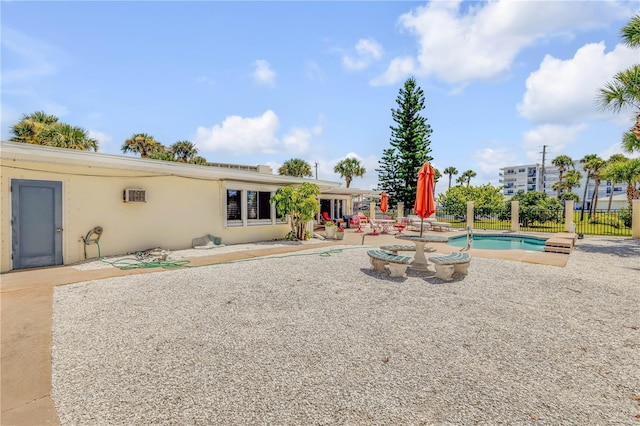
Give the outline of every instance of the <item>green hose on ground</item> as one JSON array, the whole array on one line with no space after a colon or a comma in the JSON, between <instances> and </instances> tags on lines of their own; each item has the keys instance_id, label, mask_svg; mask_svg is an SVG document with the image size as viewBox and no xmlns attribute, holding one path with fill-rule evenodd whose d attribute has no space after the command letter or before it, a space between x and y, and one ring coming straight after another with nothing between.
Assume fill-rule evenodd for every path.
<instances>
[{"instance_id":1,"label":"green hose on ground","mask_svg":"<svg viewBox=\"0 0 640 426\"><path fill-rule=\"evenodd\" d=\"M98 249L98 256L99 260L110 265L122 270L127 270L147 268L156 268L160 267L166 269L175 269L183 267L187 267L191 268L205 266L210 266L220 264L227 264L245 262L258 260L264 258L264 256L254 258L234 260L212 264L198 265L189 266L190 261L186 260L176 261L169 261L155 260L145 261L139 257L133 258L125 258L112 261L105 260L100 253L100 247L98 242L96 242ZM270 258L284 258L300 256L313 256L317 255L321 257L328 257L340 253L345 250L362 249L362 246L351 247L338 249L337 248L326 250L321 252L288 254L279 256L267 256Z\"/></svg>"},{"instance_id":2,"label":"green hose on ground","mask_svg":"<svg viewBox=\"0 0 640 426\"><path fill-rule=\"evenodd\" d=\"M148 268L156 268L160 267L166 269L175 269L183 267L191 262L187 260L177 261L165 261L158 259L145 261L140 255L134 258L125 258L112 261L108 261L101 257L99 242L94 242L97 246L99 260L110 265L122 270L128 270Z\"/></svg>"}]
</instances>

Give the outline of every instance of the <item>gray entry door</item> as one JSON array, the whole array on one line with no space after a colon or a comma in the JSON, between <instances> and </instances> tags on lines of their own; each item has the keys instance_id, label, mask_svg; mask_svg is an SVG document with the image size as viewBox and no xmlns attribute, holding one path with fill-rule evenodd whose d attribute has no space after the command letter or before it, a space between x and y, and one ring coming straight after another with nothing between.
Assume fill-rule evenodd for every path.
<instances>
[{"instance_id":1,"label":"gray entry door","mask_svg":"<svg viewBox=\"0 0 640 426\"><path fill-rule=\"evenodd\" d=\"M57 181L21 180L11 180L12 218L12 249L13 269L18 269L58 265L62 264L62 183Z\"/></svg>"}]
</instances>

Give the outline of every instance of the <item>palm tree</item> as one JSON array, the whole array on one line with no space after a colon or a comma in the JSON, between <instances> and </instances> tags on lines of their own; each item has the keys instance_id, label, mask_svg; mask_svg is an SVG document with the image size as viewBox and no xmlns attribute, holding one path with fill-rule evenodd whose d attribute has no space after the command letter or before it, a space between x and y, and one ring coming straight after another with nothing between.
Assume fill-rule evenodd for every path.
<instances>
[{"instance_id":1,"label":"palm tree","mask_svg":"<svg viewBox=\"0 0 640 426\"><path fill-rule=\"evenodd\" d=\"M632 153L635 151L640 151L640 139L634 133L630 132L625 132L621 145L623 150L628 153Z\"/></svg>"},{"instance_id":2,"label":"palm tree","mask_svg":"<svg viewBox=\"0 0 640 426\"><path fill-rule=\"evenodd\" d=\"M631 20L620 30L620 35L624 43L629 47L635 48L636 47L640 47L640 13L631 18Z\"/></svg>"},{"instance_id":3,"label":"palm tree","mask_svg":"<svg viewBox=\"0 0 640 426\"><path fill-rule=\"evenodd\" d=\"M627 182L627 197L629 204L629 208L632 208L632 200L640 198L640 194L635 185L640 181L640 159L630 159L625 161L619 161L611 163L607 165L607 175L619 182Z\"/></svg>"},{"instance_id":4,"label":"palm tree","mask_svg":"<svg viewBox=\"0 0 640 426\"><path fill-rule=\"evenodd\" d=\"M567 189L567 192L572 192L572 189L580 186L580 181L582 178L582 174L579 170L571 169L564 174L563 183L564 189Z\"/></svg>"},{"instance_id":5,"label":"palm tree","mask_svg":"<svg viewBox=\"0 0 640 426\"><path fill-rule=\"evenodd\" d=\"M198 150L192 142L185 140L182 141L178 141L171 145L170 150L176 158L176 161L187 163L194 157L198 154Z\"/></svg>"},{"instance_id":6,"label":"palm tree","mask_svg":"<svg viewBox=\"0 0 640 426\"><path fill-rule=\"evenodd\" d=\"M18 142L79 150L90 150L97 151L98 147L98 140L89 137L88 132L83 128L59 122L57 117L39 111L28 115L24 114L21 121L12 126L12 131L14 135L10 140Z\"/></svg>"},{"instance_id":7,"label":"palm tree","mask_svg":"<svg viewBox=\"0 0 640 426\"><path fill-rule=\"evenodd\" d=\"M551 162L554 166L558 168L559 174L559 179L557 187L558 198L561 192L564 188L562 184L563 176L564 173L569 167L574 168L574 162L569 156L565 155L561 155L554 158ZM556 186L554 183L554 190Z\"/></svg>"},{"instance_id":8,"label":"palm tree","mask_svg":"<svg viewBox=\"0 0 640 426\"><path fill-rule=\"evenodd\" d=\"M56 123L47 127L40 132L41 144L44 144L55 147L89 151L92 150L96 152L98 148L98 143L96 139L90 138L87 131L80 127L71 125L64 123Z\"/></svg>"},{"instance_id":9,"label":"palm tree","mask_svg":"<svg viewBox=\"0 0 640 426\"><path fill-rule=\"evenodd\" d=\"M346 158L335 165L334 170L335 173L339 173L341 178L344 177L346 182L346 188L349 188L352 180L354 176L361 177L366 173L366 169L362 167L359 160L355 158Z\"/></svg>"},{"instance_id":10,"label":"palm tree","mask_svg":"<svg viewBox=\"0 0 640 426\"><path fill-rule=\"evenodd\" d=\"M629 68L616 74L612 82L608 82L604 88L600 89L597 101L598 105L603 109L609 109L616 113L624 109L629 108L635 109L636 119L635 123L631 130L635 137L640 139L640 64L635 64ZM622 28L620 34L623 42L628 46L632 48L636 48L640 47L640 13L631 18L628 24Z\"/></svg>"},{"instance_id":11,"label":"palm tree","mask_svg":"<svg viewBox=\"0 0 640 426\"><path fill-rule=\"evenodd\" d=\"M279 175L291 176L298 177L309 177L313 176L312 174L311 167L306 161L296 158L292 158L294 159L286 160L278 170Z\"/></svg>"},{"instance_id":12,"label":"palm tree","mask_svg":"<svg viewBox=\"0 0 640 426\"><path fill-rule=\"evenodd\" d=\"M154 139L153 137L145 133L137 133L123 143L121 150L124 153L132 152L133 153L139 153L142 158L146 158L155 153L162 151L162 144Z\"/></svg>"},{"instance_id":13,"label":"palm tree","mask_svg":"<svg viewBox=\"0 0 640 426\"><path fill-rule=\"evenodd\" d=\"M470 180L478 175L477 174L475 171L471 170L466 170L466 171L462 173L460 177L463 178L462 182L466 182L466 183L467 188L470 184Z\"/></svg>"},{"instance_id":14,"label":"palm tree","mask_svg":"<svg viewBox=\"0 0 640 426\"><path fill-rule=\"evenodd\" d=\"M586 201L588 186L591 175L591 166L590 162L600 158L595 154L586 154L579 162L583 165L583 169L586 173L586 179L584 191L582 201L581 216L580 220L583 220L584 212Z\"/></svg>"},{"instance_id":15,"label":"palm tree","mask_svg":"<svg viewBox=\"0 0 640 426\"><path fill-rule=\"evenodd\" d=\"M201 156L195 156L191 158L190 158L189 162L190 164L203 165L207 165L207 159Z\"/></svg>"},{"instance_id":16,"label":"palm tree","mask_svg":"<svg viewBox=\"0 0 640 426\"><path fill-rule=\"evenodd\" d=\"M617 176L610 174L610 164L620 161L625 161L628 159L622 154L612 154L606 162L605 166L601 172L601 176L608 181L611 188L608 205L607 211L610 212L613 198L614 194L614 190L615 186L619 181L616 180Z\"/></svg>"},{"instance_id":17,"label":"palm tree","mask_svg":"<svg viewBox=\"0 0 640 426\"><path fill-rule=\"evenodd\" d=\"M11 128L12 132L14 135L10 140L14 142L20 142L24 143L46 145L46 143L42 143L40 136L42 131L51 126L58 123L58 118L52 115L48 115L42 111L38 111L30 114L23 114L21 121L15 124Z\"/></svg>"},{"instance_id":18,"label":"palm tree","mask_svg":"<svg viewBox=\"0 0 640 426\"><path fill-rule=\"evenodd\" d=\"M453 175L457 175L458 174L458 170L455 167L451 166L446 168L445 169L443 173L449 177L448 180L448 189L450 189Z\"/></svg>"},{"instance_id":19,"label":"palm tree","mask_svg":"<svg viewBox=\"0 0 640 426\"><path fill-rule=\"evenodd\" d=\"M436 196L436 185L442 176L442 174L438 169L434 167L433 169L434 181L434 193L433 191L434 201L437 197Z\"/></svg>"}]
</instances>

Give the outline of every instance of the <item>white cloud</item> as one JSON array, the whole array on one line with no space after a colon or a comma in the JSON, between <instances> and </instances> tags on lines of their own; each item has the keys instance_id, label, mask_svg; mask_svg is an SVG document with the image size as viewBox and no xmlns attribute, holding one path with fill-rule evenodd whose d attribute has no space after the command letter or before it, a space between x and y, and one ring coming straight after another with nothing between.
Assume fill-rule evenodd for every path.
<instances>
[{"instance_id":1,"label":"white cloud","mask_svg":"<svg viewBox=\"0 0 640 426\"><path fill-rule=\"evenodd\" d=\"M280 126L279 119L272 110L268 110L258 117L246 118L239 116L229 116L220 124L209 128L201 126L197 128L194 141L201 153L216 151L227 151L235 155L244 156L255 154L277 154L298 155L308 152L313 143L314 137L321 135L323 130L320 117L320 123L312 127L294 127L287 131L280 139L277 133Z\"/></svg>"},{"instance_id":2,"label":"white cloud","mask_svg":"<svg viewBox=\"0 0 640 426\"><path fill-rule=\"evenodd\" d=\"M527 90L522 101L517 107L520 115L536 123L574 123L586 119L603 116L603 113L599 111L595 103L598 90L618 72L630 66L638 61L638 53L623 45L618 45L614 51L605 54L605 46L602 42L584 45L575 54L573 58L566 60L557 59L549 55L545 56L538 70L532 73L526 81Z\"/></svg>"},{"instance_id":3,"label":"white cloud","mask_svg":"<svg viewBox=\"0 0 640 426\"><path fill-rule=\"evenodd\" d=\"M111 146L110 146L113 139L112 137L102 132L90 129L88 132L89 137L98 140L99 152L108 152L112 151Z\"/></svg>"},{"instance_id":4,"label":"white cloud","mask_svg":"<svg viewBox=\"0 0 640 426\"><path fill-rule=\"evenodd\" d=\"M383 48L379 43L372 39L360 39L355 47L356 52L356 56L343 55L342 61L345 68L351 71L359 71L365 69L374 61L380 59L383 53Z\"/></svg>"},{"instance_id":5,"label":"white cloud","mask_svg":"<svg viewBox=\"0 0 640 426\"><path fill-rule=\"evenodd\" d=\"M316 126L312 128L303 128L297 127L290 130L282 139L283 147L285 151L294 154L298 154L308 152L312 137L322 134L322 126Z\"/></svg>"},{"instance_id":6,"label":"white cloud","mask_svg":"<svg viewBox=\"0 0 640 426\"><path fill-rule=\"evenodd\" d=\"M598 154L601 158L605 160L609 159L612 155L617 154L622 154L629 158L640 158L640 152L635 152L631 154L624 151L622 147L621 143L617 143L610 146L606 149Z\"/></svg>"},{"instance_id":7,"label":"white cloud","mask_svg":"<svg viewBox=\"0 0 640 426\"><path fill-rule=\"evenodd\" d=\"M500 168L517 163L517 157L513 150L505 148L485 148L472 153L472 158L476 160L478 166L476 170L477 176L471 180L476 182L476 184L490 183L495 186L499 186L498 178ZM448 187L448 176L444 176L446 181ZM452 184L457 176L453 175ZM462 169L459 173L465 172Z\"/></svg>"},{"instance_id":8,"label":"white cloud","mask_svg":"<svg viewBox=\"0 0 640 426\"><path fill-rule=\"evenodd\" d=\"M541 163L541 153L543 149L543 145L547 145L547 158L551 158L565 151L567 145L574 142L578 137L580 133L586 130L588 126L584 124L570 125L543 124L523 134L522 146L526 151L527 158L533 163Z\"/></svg>"},{"instance_id":9,"label":"white cloud","mask_svg":"<svg viewBox=\"0 0 640 426\"><path fill-rule=\"evenodd\" d=\"M216 125L210 128L198 126L194 140L200 151L227 151L240 155L259 153L273 153L277 148L279 143L275 133L279 127L279 119L273 111L268 110L260 116L253 118L245 118L238 116L227 116L221 125Z\"/></svg>"},{"instance_id":10,"label":"white cloud","mask_svg":"<svg viewBox=\"0 0 640 426\"><path fill-rule=\"evenodd\" d=\"M252 74L255 83L259 85L275 86L275 79L276 75L275 71L273 71L269 62L265 60L256 60L253 64L255 68Z\"/></svg>"},{"instance_id":11,"label":"white cloud","mask_svg":"<svg viewBox=\"0 0 640 426\"><path fill-rule=\"evenodd\" d=\"M415 68L415 64L413 58L409 57L405 57L401 58L394 58L385 72L380 76L370 81L370 85L377 86L389 85L398 82L406 76L412 74Z\"/></svg>"},{"instance_id":12,"label":"white cloud","mask_svg":"<svg viewBox=\"0 0 640 426\"><path fill-rule=\"evenodd\" d=\"M434 75L445 82L453 84L465 83L475 79L489 80L497 78L509 71L516 56L523 49L542 39L557 36L572 36L571 31L605 26L612 19L622 19L632 15L633 11L630 7L610 2L518 2L501 0L484 3L465 3L465 10L461 1L435 1L404 14L399 19L400 26L415 36L419 46L416 69L411 72L420 76ZM388 76L394 76L397 80L381 79L388 84L395 83L408 75L386 71ZM391 65L396 65L392 59Z\"/></svg>"}]
</instances>

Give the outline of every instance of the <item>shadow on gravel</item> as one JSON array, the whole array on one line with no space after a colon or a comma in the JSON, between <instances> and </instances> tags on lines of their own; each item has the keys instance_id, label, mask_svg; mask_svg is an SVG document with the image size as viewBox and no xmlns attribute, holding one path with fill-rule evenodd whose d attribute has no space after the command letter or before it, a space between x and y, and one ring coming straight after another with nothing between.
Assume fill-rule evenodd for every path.
<instances>
[{"instance_id":1,"label":"shadow on gravel","mask_svg":"<svg viewBox=\"0 0 640 426\"><path fill-rule=\"evenodd\" d=\"M434 276L425 278L426 282L433 285L437 285L450 284L464 281L466 277L466 275L458 274L454 273L451 281L447 281L439 279Z\"/></svg>"},{"instance_id":2,"label":"shadow on gravel","mask_svg":"<svg viewBox=\"0 0 640 426\"><path fill-rule=\"evenodd\" d=\"M440 285L459 282L464 280L467 276L459 274L454 274L451 281L447 281L435 278L435 272L431 271L420 271L409 268L406 270L407 278L391 277L388 272L382 273L378 273L369 268L360 268L361 272L375 279L398 283L403 283L409 278L421 278L426 282L433 285Z\"/></svg>"},{"instance_id":3,"label":"shadow on gravel","mask_svg":"<svg viewBox=\"0 0 640 426\"><path fill-rule=\"evenodd\" d=\"M589 253L611 254L622 257L635 257L640 256L640 240L634 239L601 239L598 241L587 241L583 244L577 243L574 250ZM605 242L601 245L600 241Z\"/></svg>"},{"instance_id":4,"label":"shadow on gravel","mask_svg":"<svg viewBox=\"0 0 640 426\"><path fill-rule=\"evenodd\" d=\"M398 283L402 283L406 281L406 278L395 277L391 277L387 272L378 273L369 268L360 268L361 272L370 277L381 280L391 282Z\"/></svg>"}]
</instances>

